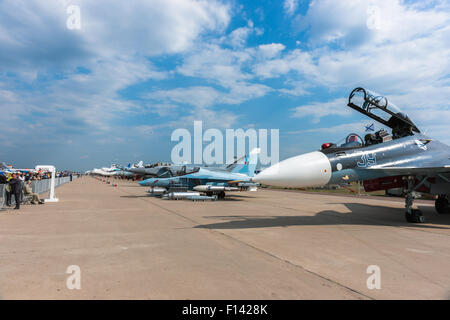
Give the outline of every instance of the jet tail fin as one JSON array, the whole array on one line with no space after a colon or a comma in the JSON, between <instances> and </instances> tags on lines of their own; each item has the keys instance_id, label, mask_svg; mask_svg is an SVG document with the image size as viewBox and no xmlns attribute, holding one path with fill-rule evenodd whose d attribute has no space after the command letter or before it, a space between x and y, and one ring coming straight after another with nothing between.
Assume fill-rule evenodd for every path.
<instances>
[{"instance_id":1,"label":"jet tail fin","mask_svg":"<svg viewBox=\"0 0 450 320\"><path fill-rule=\"evenodd\" d=\"M233 163L236 165L232 168L231 172L236 173L240 173L248 175L249 177L253 177L255 172L256 166L257 166L260 150L259 148L255 148L247 155L246 155Z\"/></svg>"}]
</instances>

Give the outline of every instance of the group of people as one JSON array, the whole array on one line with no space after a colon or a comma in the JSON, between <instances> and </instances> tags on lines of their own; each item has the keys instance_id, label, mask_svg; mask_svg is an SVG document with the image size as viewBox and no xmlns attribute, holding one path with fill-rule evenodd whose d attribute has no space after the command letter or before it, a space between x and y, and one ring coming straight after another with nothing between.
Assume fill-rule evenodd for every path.
<instances>
[{"instance_id":1,"label":"group of people","mask_svg":"<svg viewBox=\"0 0 450 320\"><path fill-rule=\"evenodd\" d=\"M11 206L12 202L12 197L14 194L15 206L14 210L20 209L20 205L23 200L24 195L31 197L31 204L44 204L44 201L40 199L39 195L33 192L31 186L31 182L34 180L40 180L43 178L40 172L34 173L19 173L14 173L0 174L0 184L5 184L6 206Z\"/></svg>"}]
</instances>

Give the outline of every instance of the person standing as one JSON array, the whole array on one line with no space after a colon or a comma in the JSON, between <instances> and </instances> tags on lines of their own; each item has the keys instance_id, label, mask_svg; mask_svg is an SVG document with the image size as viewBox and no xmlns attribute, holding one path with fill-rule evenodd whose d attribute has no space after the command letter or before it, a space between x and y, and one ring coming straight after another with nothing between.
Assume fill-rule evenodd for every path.
<instances>
[{"instance_id":1,"label":"person standing","mask_svg":"<svg viewBox=\"0 0 450 320\"><path fill-rule=\"evenodd\" d=\"M18 174L18 179L20 180L21 184L21 190L23 190L25 186L25 173L22 172ZM21 192L20 195L20 202L23 202L23 192Z\"/></svg>"},{"instance_id":2,"label":"person standing","mask_svg":"<svg viewBox=\"0 0 450 320\"><path fill-rule=\"evenodd\" d=\"M11 193L14 194L16 205L14 209L20 209L20 205L21 199L22 189L23 185L21 180L18 178L16 174L13 174L12 178L9 182L9 184L11 187Z\"/></svg>"},{"instance_id":3,"label":"person standing","mask_svg":"<svg viewBox=\"0 0 450 320\"><path fill-rule=\"evenodd\" d=\"M5 187L6 197L6 204L9 208L11 205L11 194L12 196L11 189L11 184L10 186L9 182L12 178L12 176L13 175L9 174L7 176L7 183Z\"/></svg>"}]
</instances>

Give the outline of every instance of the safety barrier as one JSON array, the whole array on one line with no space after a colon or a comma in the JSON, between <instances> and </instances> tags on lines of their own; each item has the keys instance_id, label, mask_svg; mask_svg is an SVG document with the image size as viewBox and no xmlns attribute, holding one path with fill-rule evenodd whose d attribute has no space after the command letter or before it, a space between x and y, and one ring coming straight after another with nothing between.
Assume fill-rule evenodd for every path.
<instances>
[{"instance_id":1,"label":"safety barrier","mask_svg":"<svg viewBox=\"0 0 450 320\"><path fill-rule=\"evenodd\" d=\"M5 186L7 185L3 184L0 184L0 209L4 208L6 203L6 197Z\"/></svg>"},{"instance_id":2,"label":"safety barrier","mask_svg":"<svg viewBox=\"0 0 450 320\"><path fill-rule=\"evenodd\" d=\"M33 192L39 194L45 193L51 190L50 189L51 179L46 179L42 180L32 181L30 186ZM6 184L0 184L0 209L6 207ZM55 179L55 188L59 186L67 183L71 181L71 177L60 177ZM15 197L11 195L11 205L15 205ZM72 181L78 178L77 174L72 176Z\"/></svg>"},{"instance_id":3,"label":"safety barrier","mask_svg":"<svg viewBox=\"0 0 450 320\"><path fill-rule=\"evenodd\" d=\"M43 180L33 181L31 183L31 187L34 193L40 194L43 193L47 192L51 189L50 188L51 179L47 179ZM55 188L63 184L70 182L70 177L62 177L58 178L55 178ZM72 176L72 180L76 179L77 176Z\"/></svg>"}]
</instances>

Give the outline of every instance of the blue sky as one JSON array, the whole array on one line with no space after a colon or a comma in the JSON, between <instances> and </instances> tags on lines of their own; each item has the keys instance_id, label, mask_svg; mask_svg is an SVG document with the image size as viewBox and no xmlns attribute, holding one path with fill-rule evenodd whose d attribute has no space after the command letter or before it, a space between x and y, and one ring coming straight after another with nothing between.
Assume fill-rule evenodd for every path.
<instances>
[{"instance_id":1,"label":"blue sky","mask_svg":"<svg viewBox=\"0 0 450 320\"><path fill-rule=\"evenodd\" d=\"M350 132L362 133L368 121L344 105L349 93L356 86L367 87L385 95L409 115L422 131L449 144L450 100L450 7L448 1L342 0L229 1L133 0L128 1L84 0L0 0L0 104L2 119L0 130L0 160L22 167L38 164L54 164L59 168L84 170L116 163L168 161L173 145L169 137L176 128L193 129L193 120L203 120L204 128L280 128L280 159L318 149L323 142L337 142ZM81 30L67 29L67 9L71 4L80 7Z\"/></svg>"}]
</instances>

